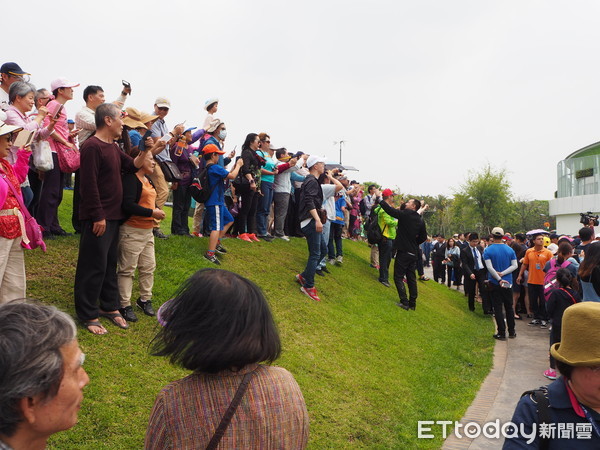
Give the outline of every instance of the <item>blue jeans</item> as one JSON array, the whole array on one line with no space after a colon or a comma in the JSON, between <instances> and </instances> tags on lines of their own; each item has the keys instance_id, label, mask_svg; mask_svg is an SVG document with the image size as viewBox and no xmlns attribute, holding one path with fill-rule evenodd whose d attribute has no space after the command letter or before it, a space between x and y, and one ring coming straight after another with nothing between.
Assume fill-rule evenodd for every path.
<instances>
[{"instance_id":1,"label":"blue jeans","mask_svg":"<svg viewBox=\"0 0 600 450\"><path fill-rule=\"evenodd\" d=\"M321 268L326 266L326 264L328 253L328 246L331 223L328 219L327 221L323 226L322 238L321 247L321 258L318 267Z\"/></svg>"},{"instance_id":2,"label":"blue jeans","mask_svg":"<svg viewBox=\"0 0 600 450\"><path fill-rule=\"evenodd\" d=\"M316 220L312 219L305 227L302 227L302 232L305 236L307 242L309 254L306 266L304 271L301 275L305 281L304 288L310 288L314 287L314 278L317 266L321 257L321 251L322 233L316 232L315 221Z\"/></svg>"},{"instance_id":3,"label":"blue jeans","mask_svg":"<svg viewBox=\"0 0 600 450\"><path fill-rule=\"evenodd\" d=\"M328 246L328 254L330 259L333 259L338 256L343 256L342 243L342 232L343 224L332 223L329 237ZM335 244L335 251L334 248L334 242Z\"/></svg>"},{"instance_id":4,"label":"blue jeans","mask_svg":"<svg viewBox=\"0 0 600 450\"><path fill-rule=\"evenodd\" d=\"M257 232L258 236L263 236L267 235L267 223L270 211L271 205L273 201L273 183L269 182L261 181L261 191L263 195L259 196L257 212L256 211L257 227Z\"/></svg>"}]
</instances>

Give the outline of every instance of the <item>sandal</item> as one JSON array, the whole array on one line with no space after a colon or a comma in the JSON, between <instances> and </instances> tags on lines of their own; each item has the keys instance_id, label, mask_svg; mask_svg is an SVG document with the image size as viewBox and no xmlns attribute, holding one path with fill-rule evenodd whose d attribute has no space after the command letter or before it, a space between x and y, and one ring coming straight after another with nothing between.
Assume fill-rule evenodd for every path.
<instances>
[{"instance_id":1,"label":"sandal","mask_svg":"<svg viewBox=\"0 0 600 450\"><path fill-rule=\"evenodd\" d=\"M123 317L119 312L111 313L103 312L99 312L99 317L101 317L109 319L113 324L122 329L127 329L130 327L129 326ZM115 320L120 317L121 318L122 318L125 323L125 325L123 325Z\"/></svg>"},{"instance_id":2,"label":"sandal","mask_svg":"<svg viewBox=\"0 0 600 450\"><path fill-rule=\"evenodd\" d=\"M100 321L96 319L97 320L86 321L81 324L91 333L95 335L103 335L108 333L108 332L103 326ZM101 332L97 333L93 331L92 331L90 327L95 327L100 328L104 330L104 332Z\"/></svg>"}]
</instances>

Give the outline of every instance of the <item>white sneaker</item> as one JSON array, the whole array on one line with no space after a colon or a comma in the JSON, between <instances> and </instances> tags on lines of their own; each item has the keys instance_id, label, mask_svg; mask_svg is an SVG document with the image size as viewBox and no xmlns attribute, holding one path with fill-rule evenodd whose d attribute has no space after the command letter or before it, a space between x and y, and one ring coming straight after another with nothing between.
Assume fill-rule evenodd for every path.
<instances>
[{"instance_id":1,"label":"white sneaker","mask_svg":"<svg viewBox=\"0 0 600 450\"><path fill-rule=\"evenodd\" d=\"M289 240L291 239L287 236L286 235L279 237L279 238L287 242L291 241Z\"/></svg>"},{"instance_id":2,"label":"white sneaker","mask_svg":"<svg viewBox=\"0 0 600 450\"><path fill-rule=\"evenodd\" d=\"M343 256L339 256L336 258L336 262L339 264L343 264Z\"/></svg>"}]
</instances>

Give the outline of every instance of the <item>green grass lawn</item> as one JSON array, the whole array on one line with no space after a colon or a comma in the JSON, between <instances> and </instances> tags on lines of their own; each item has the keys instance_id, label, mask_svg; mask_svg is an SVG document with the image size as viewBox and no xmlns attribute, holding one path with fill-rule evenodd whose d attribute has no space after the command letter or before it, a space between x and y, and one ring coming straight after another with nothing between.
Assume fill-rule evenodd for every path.
<instances>
[{"instance_id":1,"label":"green grass lawn","mask_svg":"<svg viewBox=\"0 0 600 450\"><path fill-rule=\"evenodd\" d=\"M417 420L458 420L471 402L492 364L493 323L480 313L469 313L465 296L433 282L419 283L418 310L408 312L396 307L397 292L377 283L377 272L369 267L369 250L367 245L344 240L344 266L330 268L332 274L316 280L322 302L317 303L300 293L293 276L303 269L307 255L306 242L302 240L250 243L231 239L224 242L230 253L222 258L222 268L239 273L260 285L269 301L282 338L283 354L277 363L293 373L305 396L311 422L309 446L315 448L440 448L441 437L431 440L417 440ZM108 335L95 337L80 327L80 343L87 356L85 367L92 381L87 387L78 425L71 430L55 435L50 441L50 448L141 448L150 411L156 395L164 385L187 374L161 358L148 356L148 344L157 331L157 321L138 312L141 320L123 331L107 323ZM37 250L27 252L28 294L74 314L73 283L77 256L78 236L49 240L47 254ZM201 257L207 246L207 238L178 237L156 241L157 265L154 294L156 308L171 297L181 283L196 270L211 265ZM63 228L70 232L71 193L66 190L60 217ZM166 233L171 223L168 217L163 228Z\"/></svg>"}]
</instances>

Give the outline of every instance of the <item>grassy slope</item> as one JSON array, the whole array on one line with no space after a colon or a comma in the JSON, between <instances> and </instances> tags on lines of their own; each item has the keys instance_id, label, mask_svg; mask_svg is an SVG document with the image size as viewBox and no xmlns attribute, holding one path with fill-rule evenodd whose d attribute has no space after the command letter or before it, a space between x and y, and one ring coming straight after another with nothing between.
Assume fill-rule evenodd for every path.
<instances>
[{"instance_id":1,"label":"grassy slope","mask_svg":"<svg viewBox=\"0 0 600 450\"><path fill-rule=\"evenodd\" d=\"M406 312L395 306L397 295L394 288L388 289L377 283L375 271L368 266L368 246L344 240L345 262L343 267L331 267L332 274L316 281L323 302L317 304L301 294L293 278L306 262L306 243L300 239L252 244L237 240L224 241L231 253L223 258L223 268L237 272L251 279L262 287L271 305L282 336L284 352L278 364L292 371L302 389L308 406L311 423L310 447L317 448L363 447L396 448L439 448L442 439L420 441L416 438L417 420L455 420L461 417L490 368L493 343L491 322L480 314L469 314L464 296L432 282L419 284L420 291L417 312ZM185 371L170 366L164 359L148 356L148 344L156 331L156 321L140 314L140 321L124 331L108 324L109 336L96 337L81 329L79 342L87 355L86 366L91 379L77 427L57 435L51 440L52 448L141 448L150 410L157 392L167 383L185 375ZM48 253L27 252L28 294L73 313L72 290L77 253L77 237L50 240ZM157 306L169 298L184 279L198 269L210 265L201 256L208 240L173 237L167 241L157 241L157 267L154 293ZM69 230L70 193L66 191L61 213L61 224Z\"/></svg>"}]
</instances>

